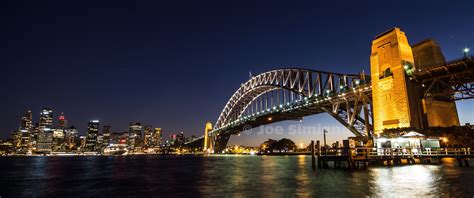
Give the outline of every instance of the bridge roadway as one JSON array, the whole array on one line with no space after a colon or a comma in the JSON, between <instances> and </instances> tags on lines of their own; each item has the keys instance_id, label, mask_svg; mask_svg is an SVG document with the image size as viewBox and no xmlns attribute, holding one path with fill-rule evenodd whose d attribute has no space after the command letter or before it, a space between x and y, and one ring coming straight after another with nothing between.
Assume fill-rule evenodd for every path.
<instances>
[{"instance_id":1,"label":"bridge roadway","mask_svg":"<svg viewBox=\"0 0 474 198\"><path fill-rule=\"evenodd\" d=\"M411 75L411 78L425 87L424 94L425 97L433 97L442 99L453 100L471 99L474 98L474 56L464 58L455 60L442 65L436 65L416 71Z\"/></svg>"}]
</instances>

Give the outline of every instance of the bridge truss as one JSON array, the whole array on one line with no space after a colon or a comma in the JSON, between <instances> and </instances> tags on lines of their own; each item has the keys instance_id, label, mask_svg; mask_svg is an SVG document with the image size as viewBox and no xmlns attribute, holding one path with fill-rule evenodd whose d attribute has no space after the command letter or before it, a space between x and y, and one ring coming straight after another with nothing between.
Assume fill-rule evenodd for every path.
<instances>
[{"instance_id":1,"label":"bridge truss","mask_svg":"<svg viewBox=\"0 0 474 198\"><path fill-rule=\"evenodd\" d=\"M474 57L466 57L466 58L455 60L442 65L438 65L419 70L413 73L412 78L422 85L424 88L424 97L430 97L447 100L458 100L474 98Z\"/></svg>"},{"instance_id":2,"label":"bridge truss","mask_svg":"<svg viewBox=\"0 0 474 198\"><path fill-rule=\"evenodd\" d=\"M266 72L251 78L240 86L227 103L220 115L210 135L217 151L224 149L230 136L248 129L284 120L298 120L305 116L322 113L328 113L354 134L358 136L370 136L372 132L372 126L373 122L370 81L363 75L351 75L325 72L312 70L292 68L293 69L280 69Z\"/></svg>"}]
</instances>

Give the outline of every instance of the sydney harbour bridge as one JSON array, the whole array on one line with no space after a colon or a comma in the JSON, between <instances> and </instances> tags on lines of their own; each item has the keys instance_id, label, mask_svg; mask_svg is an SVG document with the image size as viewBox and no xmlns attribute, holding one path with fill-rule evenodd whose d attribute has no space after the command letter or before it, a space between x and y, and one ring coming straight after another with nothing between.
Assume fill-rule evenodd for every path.
<instances>
[{"instance_id":1,"label":"sydney harbour bridge","mask_svg":"<svg viewBox=\"0 0 474 198\"><path fill-rule=\"evenodd\" d=\"M206 124L205 135L185 144L189 147L199 148L212 152L220 152L224 150L231 135L236 135L247 129L287 120L298 120L306 116L323 113L327 113L343 125L356 136L371 136L383 132L383 129L410 127L418 129L435 126L447 126L460 125L455 104L456 100L474 98L474 58L468 56L468 48L464 53L464 57L450 62L446 62L440 48L436 42L429 40L410 46L404 33L396 27L377 36L372 44L371 65L370 76L364 73L356 74L347 74L327 72L300 68L290 68L273 70L252 77L241 85L230 98L218 118L214 126L210 123Z\"/></svg>"}]
</instances>

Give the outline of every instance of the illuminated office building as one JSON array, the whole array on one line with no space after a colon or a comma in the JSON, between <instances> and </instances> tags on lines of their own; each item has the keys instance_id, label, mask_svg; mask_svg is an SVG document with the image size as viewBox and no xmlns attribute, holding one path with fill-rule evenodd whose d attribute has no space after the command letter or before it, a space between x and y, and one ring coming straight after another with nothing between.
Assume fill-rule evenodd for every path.
<instances>
[{"instance_id":1,"label":"illuminated office building","mask_svg":"<svg viewBox=\"0 0 474 198\"><path fill-rule=\"evenodd\" d=\"M98 147L97 142L99 126L99 121L97 120L93 120L88 123L88 126L86 140L85 147L85 151L97 151Z\"/></svg>"},{"instance_id":2,"label":"illuminated office building","mask_svg":"<svg viewBox=\"0 0 474 198\"><path fill-rule=\"evenodd\" d=\"M60 117L59 115L58 124L59 128L64 129L66 126L67 128L67 120L65 118L64 113L61 113Z\"/></svg>"},{"instance_id":3,"label":"illuminated office building","mask_svg":"<svg viewBox=\"0 0 474 198\"><path fill-rule=\"evenodd\" d=\"M133 149L137 147L141 147L141 141L142 127L141 123L137 122L135 123L131 122L129 126L129 135L128 140L129 138L128 144L129 148Z\"/></svg>"},{"instance_id":4,"label":"illuminated office building","mask_svg":"<svg viewBox=\"0 0 474 198\"><path fill-rule=\"evenodd\" d=\"M153 130L152 126L148 125L144 127L143 145L143 147L147 148L151 148L155 146L154 144L153 137Z\"/></svg>"},{"instance_id":5,"label":"illuminated office building","mask_svg":"<svg viewBox=\"0 0 474 198\"><path fill-rule=\"evenodd\" d=\"M162 129L160 128L155 128L153 134L153 141L155 146L160 146L162 143Z\"/></svg>"},{"instance_id":6,"label":"illuminated office building","mask_svg":"<svg viewBox=\"0 0 474 198\"><path fill-rule=\"evenodd\" d=\"M40 132L50 132L52 128L53 124L53 110L50 108L43 108L40 114L39 126Z\"/></svg>"},{"instance_id":7,"label":"illuminated office building","mask_svg":"<svg viewBox=\"0 0 474 198\"><path fill-rule=\"evenodd\" d=\"M111 130L111 126L103 126L102 137L103 135L103 144L104 146L108 146L111 142L111 136L112 134Z\"/></svg>"}]
</instances>

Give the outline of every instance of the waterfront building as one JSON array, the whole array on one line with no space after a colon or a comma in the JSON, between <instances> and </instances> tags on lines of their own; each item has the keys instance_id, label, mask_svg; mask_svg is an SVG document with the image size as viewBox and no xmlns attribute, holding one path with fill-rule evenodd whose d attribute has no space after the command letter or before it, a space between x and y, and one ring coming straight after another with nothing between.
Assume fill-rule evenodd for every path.
<instances>
[{"instance_id":1,"label":"waterfront building","mask_svg":"<svg viewBox=\"0 0 474 198\"><path fill-rule=\"evenodd\" d=\"M0 156L3 155L7 155L13 153L14 147L13 149L13 144L10 142L12 141L0 140Z\"/></svg>"},{"instance_id":2,"label":"waterfront building","mask_svg":"<svg viewBox=\"0 0 474 198\"><path fill-rule=\"evenodd\" d=\"M386 137L385 134L374 138L375 147L381 155L384 149L410 149L412 153L417 153L423 151L421 150L426 150L437 149L441 147L440 140L442 140L438 137L429 137L422 134L414 131L408 132L402 132L399 136L395 137Z\"/></svg>"},{"instance_id":3,"label":"waterfront building","mask_svg":"<svg viewBox=\"0 0 474 198\"><path fill-rule=\"evenodd\" d=\"M53 133L51 132L42 132L38 134L37 146L36 151L38 153L42 153L47 154L52 152L53 140Z\"/></svg>"},{"instance_id":4,"label":"waterfront building","mask_svg":"<svg viewBox=\"0 0 474 198\"><path fill-rule=\"evenodd\" d=\"M78 135L78 130L73 126L72 126L65 130L64 140L65 144L65 149L67 150L71 150L78 146L77 141L79 140Z\"/></svg>"},{"instance_id":5,"label":"waterfront building","mask_svg":"<svg viewBox=\"0 0 474 198\"><path fill-rule=\"evenodd\" d=\"M52 151L60 151L64 149L64 141L65 137L64 133L64 129L58 128L54 128L56 129L52 129L53 145Z\"/></svg>"},{"instance_id":6,"label":"waterfront building","mask_svg":"<svg viewBox=\"0 0 474 198\"><path fill-rule=\"evenodd\" d=\"M87 134L86 139L85 151L97 151L98 147L97 141L99 126L99 120L91 120L88 124Z\"/></svg>"},{"instance_id":7,"label":"waterfront building","mask_svg":"<svg viewBox=\"0 0 474 198\"><path fill-rule=\"evenodd\" d=\"M40 114L39 126L40 132L50 132L53 126L53 110L50 108L43 108Z\"/></svg>"},{"instance_id":8,"label":"waterfront building","mask_svg":"<svg viewBox=\"0 0 474 198\"><path fill-rule=\"evenodd\" d=\"M10 137L12 141L13 147L15 150L15 152L18 152L20 150L21 146L21 132L19 131L13 131L10 135Z\"/></svg>"},{"instance_id":9,"label":"waterfront building","mask_svg":"<svg viewBox=\"0 0 474 198\"><path fill-rule=\"evenodd\" d=\"M111 136L110 144L114 144L127 145L128 141L128 138L129 132L113 132Z\"/></svg>"}]
</instances>

